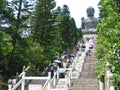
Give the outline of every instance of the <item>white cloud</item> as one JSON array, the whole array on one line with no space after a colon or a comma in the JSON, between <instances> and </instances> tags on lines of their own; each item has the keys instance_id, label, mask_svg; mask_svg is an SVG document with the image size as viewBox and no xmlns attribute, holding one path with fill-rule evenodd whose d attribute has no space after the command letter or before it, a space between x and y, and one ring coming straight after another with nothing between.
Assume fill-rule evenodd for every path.
<instances>
[{"instance_id":1,"label":"white cloud","mask_svg":"<svg viewBox=\"0 0 120 90\"><path fill-rule=\"evenodd\" d=\"M87 17L86 10L89 6L92 6L95 10L95 17L98 17L99 12L98 7L97 5L100 0L55 0L57 4L57 6L63 6L64 4L68 5L71 15L75 20L77 28L78 26L78 29L81 25L81 17L85 17L86 18Z\"/></svg>"}]
</instances>

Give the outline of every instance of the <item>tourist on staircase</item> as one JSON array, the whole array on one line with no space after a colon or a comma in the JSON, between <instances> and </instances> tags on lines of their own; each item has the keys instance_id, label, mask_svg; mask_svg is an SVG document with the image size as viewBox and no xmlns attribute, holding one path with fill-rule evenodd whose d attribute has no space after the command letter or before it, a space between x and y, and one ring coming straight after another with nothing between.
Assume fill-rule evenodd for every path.
<instances>
[{"instance_id":1,"label":"tourist on staircase","mask_svg":"<svg viewBox=\"0 0 120 90\"><path fill-rule=\"evenodd\" d=\"M54 75L54 73L55 67L56 66L52 65L50 67L51 75L51 79Z\"/></svg>"}]
</instances>

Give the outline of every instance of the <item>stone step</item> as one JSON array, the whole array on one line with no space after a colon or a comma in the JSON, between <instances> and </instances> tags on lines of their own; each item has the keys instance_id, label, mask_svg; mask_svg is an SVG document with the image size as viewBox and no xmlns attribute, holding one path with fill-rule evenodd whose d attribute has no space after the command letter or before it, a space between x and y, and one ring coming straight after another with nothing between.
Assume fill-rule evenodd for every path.
<instances>
[{"instance_id":1,"label":"stone step","mask_svg":"<svg viewBox=\"0 0 120 90\"><path fill-rule=\"evenodd\" d=\"M87 78L96 78L96 76L92 75L85 75L87 76L81 75L81 78L84 78L82 79Z\"/></svg>"},{"instance_id":2,"label":"stone step","mask_svg":"<svg viewBox=\"0 0 120 90\"><path fill-rule=\"evenodd\" d=\"M93 78L78 78L80 79L73 80L71 84L70 90L99 90L98 81L96 78L91 79Z\"/></svg>"},{"instance_id":3,"label":"stone step","mask_svg":"<svg viewBox=\"0 0 120 90\"><path fill-rule=\"evenodd\" d=\"M85 71L81 72L81 75L87 76L90 75L90 76L93 75L95 76L95 70L90 70L92 71L87 70L83 70Z\"/></svg>"},{"instance_id":4,"label":"stone step","mask_svg":"<svg viewBox=\"0 0 120 90\"><path fill-rule=\"evenodd\" d=\"M69 90L65 88L53 88L55 89L50 89L53 90Z\"/></svg>"},{"instance_id":5,"label":"stone step","mask_svg":"<svg viewBox=\"0 0 120 90\"><path fill-rule=\"evenodd\" d=\"M85 60L85 63L83 64L96 64L96 60Z\"/></svg>"},{"instance_id":6,"label":"stone step","mask_svg":"<svg viewBox=\"0 0 120 90\"><path fill-rule=\"evenodd\" d=\"M90 87L98 87L98 83L96 82L97 83L85 82L81 83L83 82L79 83L76 83L72 84L71 83L72 87L78 87L76 86L83 87L87 87L85 86Z\"/></svg>"},{"instance_id":7,"label":"stone step","mask_svg":"<svg viewBox=\"0 0 120 90\"><path fill-rule=\"evenodd\" d=\"M95 71L95 68L91 66L87 66L89 67L83 67L83 71L86 70L89 72L94 71Z\"/></svg>"},{"instance_id":8,"label":"stone step","mask_svg":"<svg viewBox=\"0 0 120 90\"><path fill-rule=\"evenodd\" d=\"M85 71L81 72L81 75L87 76L90 75L95 75L95 72L94 71L86 72L88 71Z\"/></svg>"},{"instance_id":9,"label":"stone step","mask_svg":"<svg viewBox=\"0 0 120 90\"><path fill-rule=\"evenodd\" d=\"M83 64L92 64L96 65L96 62L92 61L87 61Z\"/></svg>"},{"instance_id":10,"label":"stone step","mask_svg":"<svg viewBox=\"0 0 120 90\"><path fill-rule=\"evenodd\" d=\"M87 85L84 84L79 86L77 85L75 85L70 88L77 88L75 87L83 88L87 88L85 87L90 88L94 88L92 89L97 88L99 88L98 85L91 85L93 84Z\"/></svg>"},{"instance_id":11,"label":"stone step","mask_svg":"<svg viewBox=\"0 0 120 90\"><path fill-rule=\"evenodd\" d=\"M87 87L71 87L73 88L69 88L69 90L99 90L99 88L97 87L93 88Z\"/></svg>"},{"instance_id":12,"label":"stone step","mask_svg":"<svg viewBox=\"0 0 120 90\"><path fill-rule=\"evenodd\" d=\"M82 73L91 73L95 74L95 68L94 70L90 69L91 70L87 69L83 69L84 72Z\"/></svg>"},{"instance_id":13,"label":"stone step","mask_svg":"<svg viewBox=\"0 0 120 90\"><path fill-rule=\"evenodd\" d=\"M96 63L96 59L95 59L91 57L92 58L87 57L84 59L86 59L85 63Z\"/></svg>"},{"instance_id":14,"label":"stone step","mask_svg":"<svg viewBox=\"0 0 120 90\"><path fill-rule=\"evenodd\" d=\"M44 85L47 80L32 80L31 79L30 84L40 84Z\"/></svg>"},{"instance_id":15,"label":"stone step","mask_svg":"<svg viewBox=\"0 0 120 90\"><path fill-rule=\"evenodd\" d=\"M92 71L95 70L95 65L86 65L88 66L84 66L83 69L84 70Z\"/></svg>"},{"instance_id":16,"label":"stone step","mask_svg":"<svg viewBox=\"0 0 120 90\"><path fill-rule=\"evenodd\" d=\"M93 82L92 81L86 82L82 81L80 82L76 82L72 83L74 82L71 83L71 87L82 87L80 86L85 87L87 87L85 86L90 87L98 87L98 82L97 81Z\"/></svg>"},{"instance_id":17,"label":"stone step","mask_svg":"<svg viewBox=\"0 0 120 90\"><path fill-rule=\"evenodd\" d=\"M95 78L78 78L80 79L72 80L72 81L76 83L78 82L83 83L88 83L86 82L90 83L88 82L92 83L95 83L99 81Z\"/></svg>"}]
</instances>

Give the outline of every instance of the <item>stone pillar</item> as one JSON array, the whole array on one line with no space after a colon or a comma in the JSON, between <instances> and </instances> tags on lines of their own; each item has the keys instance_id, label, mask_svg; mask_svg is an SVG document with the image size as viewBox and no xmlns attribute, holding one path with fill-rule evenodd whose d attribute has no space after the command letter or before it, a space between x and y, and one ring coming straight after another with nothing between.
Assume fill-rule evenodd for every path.
<instances>
[{"instance_id":1,"label":"stone pillar","mask_svg":"<svg viewBox=\"0 0 120 90\"><path fill-rule=\"evenodd\" d=\"M59 68L58 66L56 73L57 73L57 81L59 78L59 70L58 72Z\"/></svg>"},{"instance_id":2,"label":"stone pillar","mask_svg":"<svg viewBox=\"0 0 120 90\"><path fill-rule=\"evenodd\" d=\"M22 81L21 90L25 90L25 66L23 66L22 79Z\"/></svg>"},{"instance_id":3,"label":"stone pillar","mask_svg":"<svg viewBox=\"0 0 120 90\"><path fill-rule=\"evenodd\" d=\"M114 75L110 72L108 73L109 85L109 90L115 90L115 88L112 82L113 76Z\"/></svg>"},{"instance_id":4,"label":"stone pillar","mask_svg":"<svg viewBox=\"0 0 120 90\"><path fill-rule=\"evenodd\" d=\"M105 78L105 90L108 90L107 83L108 79L107 81L107 72L109 69L109 63L107 61L106 65Z\"/></svg>"},{"instance_id":5,"label":"stone pillar","mask_svg":"<svg viewBox=\"0 0 120 90\"><path fill-rule=\"evenodd\" d=\"M22 80L21 90L25 90L25 71L23 71L22 74L22 79L23 81Z\"/></svg>"},{"instance_id":6,"label":"stone pillar","mask_svg":"<svg viewBox=\"0 0 120 90\"><path fill-rule=\"evenodd\" d=\"M48 72L48 80L49 78L48 86L48 90L51 90L51 85L50 87L51 83L50 85L51 81L50 83L51 76L51 72Z\"/></svg>"},{"instance_id":7,"label":"stone pillar","mask_svg":"<svg viewBox=\"0 0 120 90\"><path fill-rule=\"evenodd\" d=\"M54 70L53 82L53 86L55 87L56 83L56 72Z\"/></svg>"},{"instance_id":8,"label":"stone pillar","mask_svg":"<svg viewBox=\"0 0 120 90\"><path fill-rule=\"evenodd\" d=\"M72 70L73 69L69 70L69 86L71 86L71 76Z\"/></svg>"},{"instance_id":9,"label":"stone pillar","mask_svg":"<svg viewBox=\"0 0 120 90\"><path fill-rule=\"evenodd\" d=\"M110 66L109 68L110 64L107 62L106 66L106 70L105 81L105 90L115 90L115 88L112 82L113 76L113 75L110 70Z\"/></svg>"}]
</instances>

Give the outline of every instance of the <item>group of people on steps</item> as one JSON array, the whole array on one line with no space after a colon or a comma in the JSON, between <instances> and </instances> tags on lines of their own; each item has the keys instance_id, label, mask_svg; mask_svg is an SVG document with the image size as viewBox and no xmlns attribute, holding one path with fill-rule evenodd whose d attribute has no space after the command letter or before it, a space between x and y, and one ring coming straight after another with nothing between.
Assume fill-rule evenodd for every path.
<instances>
[{"instance_id":1,"label":"group of people on steps","mask_svg":"<svg viewBox=\"0 0 120 90\"><path fill-rule=\"evenodd\" d=\"M54 71L58 70L59 72L59 78L64 78L65 76L65 68L69 68L70 64L72 64L73 60L74 60L75 54L72 53L68 54L64 53L57 59L60 60L61 63L58 63L58 65L51 65L50 67L51 75L53 78L54 72ZM86 56L91 56L91 49L93 49L96 43L95 40L97 40L93 37L89 38L87 38L82 40L78 42L76 46L75 51L79 51L87 53L86 54Z\"/></svg>"}]
</instances>

